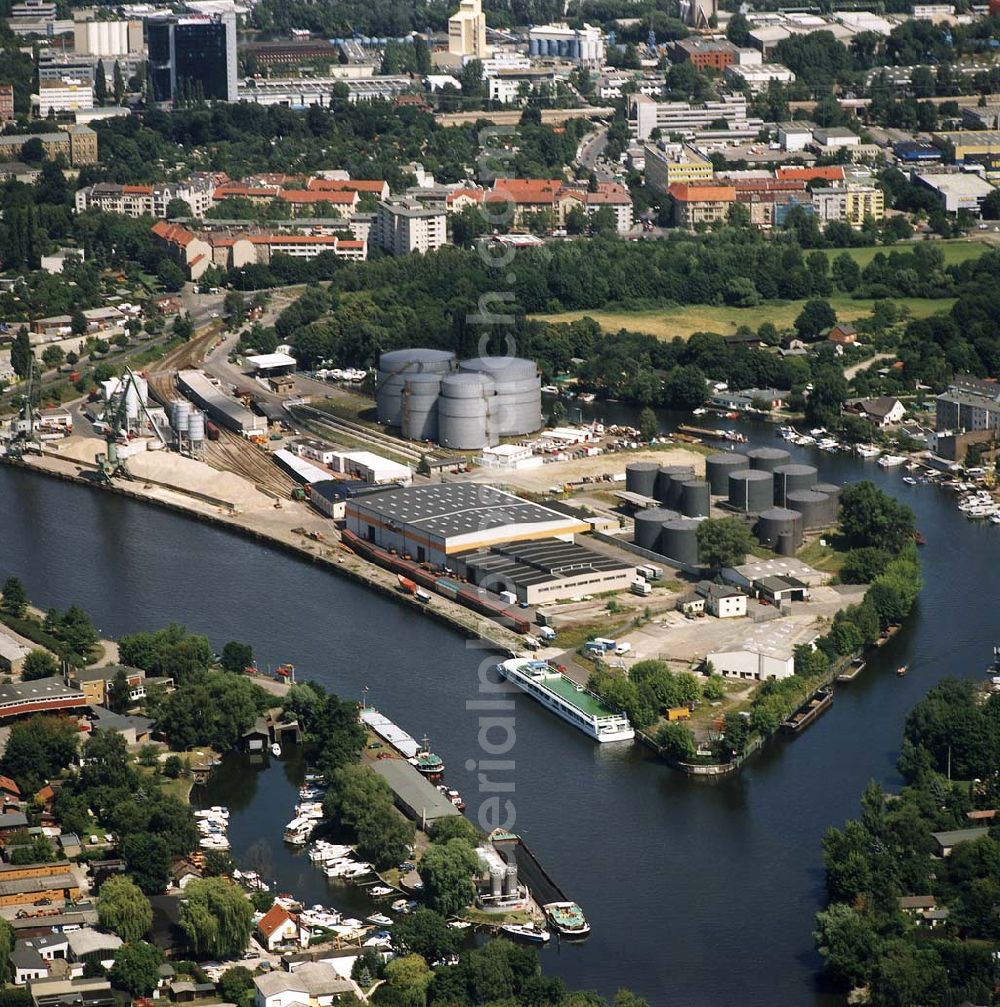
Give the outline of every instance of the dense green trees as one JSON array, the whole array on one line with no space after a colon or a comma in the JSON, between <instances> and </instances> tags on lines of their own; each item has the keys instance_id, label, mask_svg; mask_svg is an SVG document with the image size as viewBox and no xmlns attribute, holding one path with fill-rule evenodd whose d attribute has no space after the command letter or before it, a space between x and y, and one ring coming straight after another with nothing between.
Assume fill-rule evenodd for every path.
<instances>
[{"instance_id":1,"label":"dense green trees","mask_svg":"<svg viewBox=\"0 0 1000 1007\"><path fill-rule=\"evenodd\" d=\"M253 907L242 890L228 879L215 878L193 880L185 890L185 898L180 910L180 925L196 955L204 957L226 958L234 956L246 947L253 925Z\"/></svg>"},{"instance_id":2,"label":"dense green trees","mask_svg":"<svg viewBox=\"0 0 1000 1007\"><path fill-rule=\"evenodd\" d=\"M163 959L162 952L156 947L142 940L124 944L116 953L114 964L108 975L115 987L127 990L135 996L149 997L159 983L159 969Z\"/></svg>"},{"instance_id":3,"label":"dense green trees","mask_svg":"<svg viewBox=\"0 0 1000 1007\"><path fill-rule=\"evenodd\" d=\"M298 716L309 756L322 772L329 776L338 769L355 763L365 741L364 731L358 722L356 705L324 690L317 682L293 685L285 699L284 707Z\"/></svg>"},{"instance_id":4,"label":"dense green trees","mask_svg":"<svg viewBox=\"0 0 1000 1007\"><path fill-rule=\"evenodd\" d=\"M753 538L748 525L739 518L728 518L708 519L700 523L697 530L698 549L699 561L704 565L714 569L742 564L753 545Z\"/></svg>"},{"instance_id":5,"label":"dense green trees","mask_svg":"<svg viewBox=\"0 0 1000 1007\"><path fill-rule=\"evenodd\" d=\"M210 668L214 658L212 647L206 637L189 633L184 627L174 624L153 633L145 632L124 635L119 642L119 654L123 664L145 670L149 675L173 678L176 684L182 684L192 673Z\"/></svg>"},{"instance_id":6,"label":"dense green trees","mask_svg":"<svg viewBox=\"0 0 1000 1007\"><path fill-rule=\"evenodd\" d=\"M2 599L0 599L0 610L5 614L20 618L25 615L28 605L28 599L26 591L21 581L17 577L11 576L4 581L2 589Z\"/></svg>"},{"instance_id":7,"label":"dense green trees","mask_svg":"<svg viewBox=\"0 0 1000 1007\"><path fill-rule=\"evenodd\" d=\"M424 853L419 864L420 875L424 885L424 892L428 905L441 915L450 916L467 907L475 894L471 878L479 870L479 861L471 843L467 840L455 837L440 843L433 843Z\"/></svg>"},{"instance_id":8,"label":"dense green trees","mask_svg":"<svg viewBox=\"0 0 1000 1007\"><path fill-rule=\"evenodd\" d=\"M865 480L844 487L840 500L840 528L849 545L853 547L871 547L897 554L907 542L912 542L915 529L915 519L912 510L904 504L879 489L869 481Z\"/></svg>"},{"instance_id":9,"label":"dense green trees","mask_svg":"<svg viewBox=\"0 0 1000 1007\"><path fill-rule=\"evenodd\" d=\"M48 779L57 775L68 766L76 755L79 733L72 722L62 717L40 715L15 723L11 729L2 760L3 772L14 779L24 793L35 793Z\"/></svg>"},{"instance_id":10,"label":"dense green trees","mask_svg":"<svg viewBox=\"0 0 1000 1007\"><path fill-rule=\"evenodd\" d=\"M220 656L220 664L224 670L235 673L241 673L247 668L253 665L253 651L251 646L237 641L229 641L224 646Z\"/></svg>"},{"instance_id":11,"label":"dense green trees","mask_svg":"<svg viewBox=\"0 0 1000 1007\"><path fill-rule=\"evenodd\" d=\"M56 676L59 671L59 664L49 652L37 649L33 649L25 659L22 668L22 680L29 681Z\"/></svg>"},{"instance_id":12,"label":"dense green trees","mask_svg":"<svg viewBox=\"0 0 1000 1007\"><path fill-rule=\"evenodd\" d=\"M148 933L152 924L152 909L148 900L139 887L127 876L110 877L100 888L98 904L98 918L102 927L116 934L126 942L138 941Z\"/></svg>"}]
</instances>

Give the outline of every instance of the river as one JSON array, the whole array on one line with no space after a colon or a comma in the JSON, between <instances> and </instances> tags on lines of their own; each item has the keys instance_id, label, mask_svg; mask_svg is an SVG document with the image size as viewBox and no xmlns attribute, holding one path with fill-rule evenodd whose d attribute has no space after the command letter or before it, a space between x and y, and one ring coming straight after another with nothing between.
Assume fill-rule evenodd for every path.
<instances>
[{"instance_id":1,"label":"river","mask_svg":"<svg viewBox=\"0 0 1000 1007\"><path fill-rule=\"evenodd\" d=\"M566 892L584 907L594 931L585 944L545 950L544 965L574 988L593 988L606 995L628 985L656 1006L826 1004L814 981L819 963L812 947L813 916L824 900L820 841L827 828L856 813L860 792L870 778L898 786L895 764L904 716L935 680L982 671L991 655L993 608L1000 591L999 527L964 520L950 495L932 486L906 486L899 470L883 471L873 463L791 447L794 459L818 464L822 481L872 479L914 507L929 544L922 550L926 585L910 622L855 682L839 689L832 709L799 738L773 742L736 777L709 785L680 776L635 747L597 746L526 698L516 700L515 771L496 774L513 781L518 830ZM114 635L176 621L208 636L218 648L231 638L251 642L261 665L293 661L300 677L312 677L348 697L362 695L417 736L426 732L448 766L447 780L477 806L476 761L482 757L475 701L481 652L448 630L402 606L268 547L142 504L13 469L0 468L0 575L18 574L40 606L83 605L104 633ZM234 774L233 787L244 795L231 823L236 855L263 838L273 852L273 877L309 902L327 901L325 879L280 846L281 825L291 817L295 765L280 772ZM772 426L747 427L753 443L775 445ZM913 670L902 680L892 672L903 661Z\"/></svg>"}]
</instances>

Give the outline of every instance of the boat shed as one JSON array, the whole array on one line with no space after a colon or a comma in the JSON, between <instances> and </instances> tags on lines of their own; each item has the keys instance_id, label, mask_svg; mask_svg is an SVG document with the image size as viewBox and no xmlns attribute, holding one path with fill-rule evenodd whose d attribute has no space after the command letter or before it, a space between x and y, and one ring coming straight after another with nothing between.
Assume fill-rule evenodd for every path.
<instances>
[{"instance_id":1,"label":"boat shed","mask_svg":"<svg viewBox=\"0 0 1000 1007\"><path fill-rule=\"evenodd\" d=\"M406 487L347 502L345 515L348 530L362 539L383 548L414 557L416 561L448 566L453 555L513 542L523 543L555 538L570 540L574 534L587 532L590 527L583 521L489 486L469 483L447 483Z\"/></svg>"},{"instance_id":2,"label":"boat shed","mask_svg":"<svg viewBox=\"0 0 1000 1007\"><path fill-rule=\"evenodd\" d=\"M955 847L963 843L976 841L988 835L990 831L988 827L974 827L965 829L936 832L931 834L937 846L938 854L942 857L949 857Z\"/></svg>"},{"instance_id":3,"label":"boat shed","mask_svg":"<svg viewBox=\"0 0 1000 1007\"><path fill-rule=\"evenodd\" d=\"M374 772L386 782L393 791L395 802L402 812L417 823L418 827L424 828L431 823L443 818L459 815L459 811L446 795L441 792L406 761L399 759L382 759L370 763Z\"/></svg>"}]
</instances>

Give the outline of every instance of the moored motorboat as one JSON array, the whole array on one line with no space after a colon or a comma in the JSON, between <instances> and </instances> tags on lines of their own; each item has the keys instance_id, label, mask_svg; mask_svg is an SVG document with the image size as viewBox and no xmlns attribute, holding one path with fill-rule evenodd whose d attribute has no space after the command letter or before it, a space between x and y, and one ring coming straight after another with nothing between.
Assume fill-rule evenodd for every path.
<instances>
[{"instance_id":1,"label":"moored motorboat","mask_svg":"<svg viewBox=\"0 0 1000 1007\"><path fill-rule=\"evenodd\" d=\"M529 924L505 924L500 927L501 932L511 937L533 943L547 943L551 938L551 934L536 923Z\"/></svg>"},{"instance_id":2,"label":"moored motorboat","mask_svg":"<svg viewBox=\"0 0 1000 1007\"><path fill-rule=\"evenodd\" d=\"M900 677L903 677L907 675L909 671L909 664L903 664L897 668L896 674Z\"/></svg>"},{"instance_id":3,"label":"moored motorboat","mask_svg":"<svg viewBox=\"0 0 1000 1007\"><path fill-rule=\"evenodd\" d=\"M580 907L574 902L555 902L547 904L543 907L548 923L559 935L569 938L581 938L590 934L590 927Z\"/></svg>"}]
</instances>

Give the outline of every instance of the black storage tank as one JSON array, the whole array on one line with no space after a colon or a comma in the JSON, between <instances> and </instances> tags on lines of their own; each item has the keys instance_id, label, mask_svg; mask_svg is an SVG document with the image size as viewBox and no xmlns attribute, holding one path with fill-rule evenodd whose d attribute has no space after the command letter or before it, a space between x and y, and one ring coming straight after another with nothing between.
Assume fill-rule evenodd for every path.
<instances>
[{"instance_id":1,"label":"black storage tank","mask_svg":"<svg viewBox=\"0 0 1000 1007\"><path fill-rule=\"evenodd\" d=\"M626 490L635 493L654 499L657 474L660 466L654 462L632 462L627 465L625 470L626 478Z\"/></svg>"},{"instance_id":2,"label":"black storage tank","mask_svg":"<svg viewBox=\"0 0 1000 1007\"><path fill-rule=\"evenodd\" d=\"M761 447L747 452L751 469L762 471L772 472L780 466L789 464L791 457L789 453L783 449L777 448Z\"/></svg>"},{"instance_id":3,"label":"black storage tank","mask_svg":"<svg viewBox=\"0 0 1000 1007\"><path fill-rule=\"evenodd\" d=\"M729 474L728 478L729 502L731 506L743 512L757 514L771 507L773 503L773 478L771 472L746 470Z\"/></svg>"},{"instance_id":4,"label":"black storage tank","mask_svg":"<svg viewBox=\"0 0 1000 1007\"><path fill-rule=\"evenodd\" d=\"M782 506L787 492L812 489L815 485L818 476L816 468L810 465L792 463L778 467L773 471L774 485L774 500L777 505Z\"/></svg>"},{"instance_id":5,"label":"black storage tank","mask_svg":"<svg viewBox=\"0 0 1000 1007\"><path fill-rule=\"evenodd\" d=\"M685 482L681 485L680 506L681 514L689 518L708 517L710 512L710 484L704 480L691 480Z\"/></svg>"},{"instance_id":6,"label":"black storage tank","mask_svg":"<svg viewBox=\"0 0 1000 1007\"><path fill-rule=\"evenodd\" d=\"M725 496L728 492L728 475L735 471L742 471L750 468L749 461L745 455L735 452L712 454L706 458L706 478L710 484L712 496Z\"/></svg>"}]
</instances>

